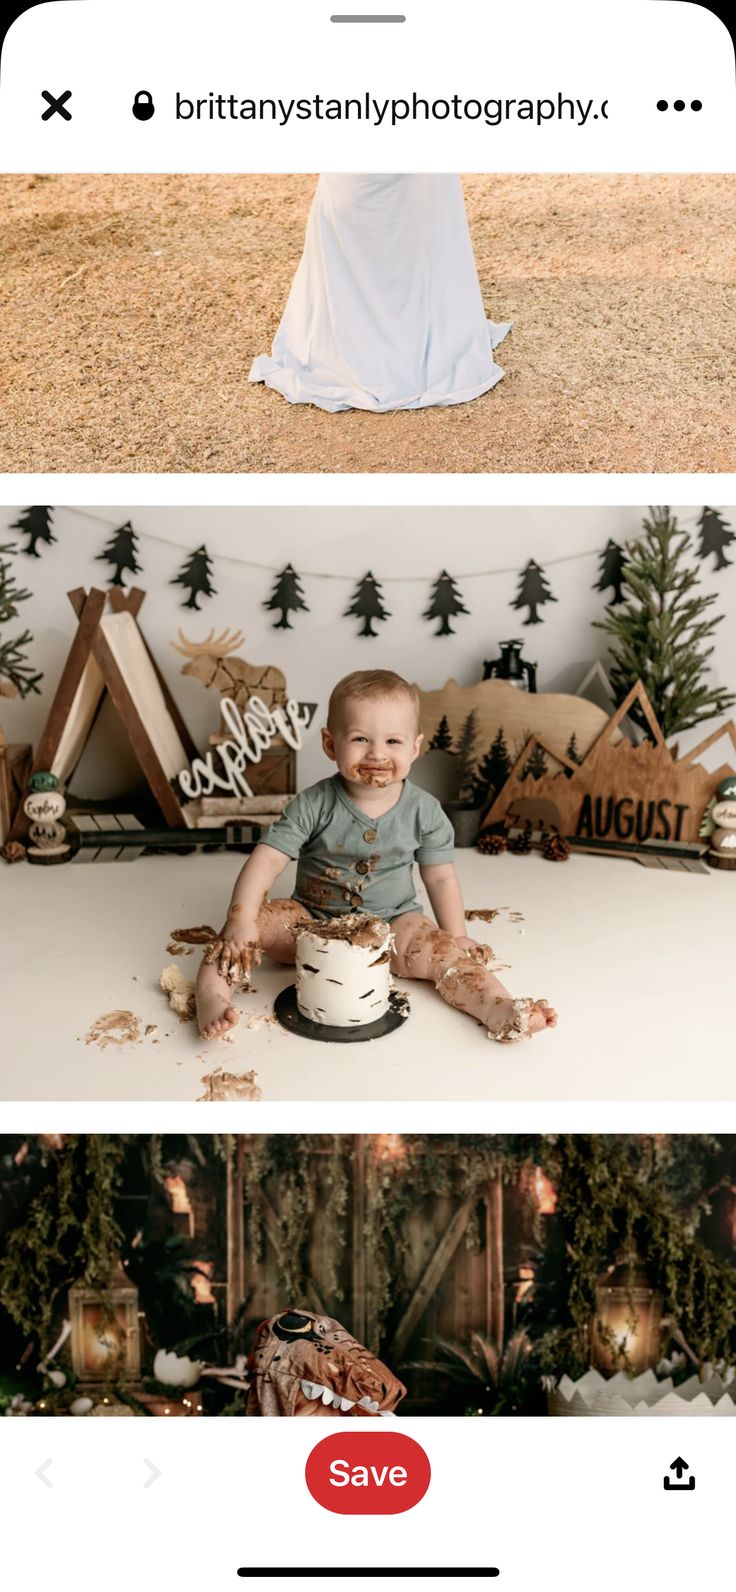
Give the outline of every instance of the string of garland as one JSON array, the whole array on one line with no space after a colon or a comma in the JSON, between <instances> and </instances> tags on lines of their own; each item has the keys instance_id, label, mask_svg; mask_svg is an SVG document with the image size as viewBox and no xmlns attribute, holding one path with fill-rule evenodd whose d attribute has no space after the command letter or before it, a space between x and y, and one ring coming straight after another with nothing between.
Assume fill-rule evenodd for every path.
<instances>
[{"instance_id":1,"label":"string of garland","mask_svg":"<svg viewBox=\"0 0 736 1592\"><path fill-rule=\"evenodd\" d=\"M459 583L512 574L518 577L518 590L508 605L518 611L527 610L524 626L540 624L545 620L539 609L558 601L543 566L531 557L520 572L512 566L470 571L453 577L445 568L431 584L430 597L422 617L431 623L438 620L437 637L455 634L450 619L470 613ZM302 577L290 562L279 571L272 565L245 559L226 557L222 561L269 573L275 577L270 597L264 600L263 607L280 615L273 627L292 630L289 614L309 611L302 583L303 579L350 581L333 571L311 571ZM600 571L592 589L601 592L611 591L608 608L622 604L631 552L638 539L624 547L610 537L604 549L554 556L547 561L550 566L597 557ZM140 540L130 520L112 530L106 545L96 558L110 566L109 585L124 586L124 576L141 574ZM378 637L373 623L383 623L392 616L384 604L382 585L370 569L356 584L343 617L355 617L363 621L357 635L368 638ZM208 599L218 593L212 582L213 562L204 543L189 553L170 583L182 586L189 593L181 605L199 611L199 598ZM695 552L700 561L713 556L715 570L723 570L734 562L724 552L736 537L720 512L705 506L697 521L699 537ZM20 551L39 558L39 544L51 545L59 539L53 534L50 507L25 508L11 528L19 530L28 539ZM386 576L389 584L416 584L426 577ZM146 532L145 539L171 547L178 544Z\"/></svg>"}]
</instances>

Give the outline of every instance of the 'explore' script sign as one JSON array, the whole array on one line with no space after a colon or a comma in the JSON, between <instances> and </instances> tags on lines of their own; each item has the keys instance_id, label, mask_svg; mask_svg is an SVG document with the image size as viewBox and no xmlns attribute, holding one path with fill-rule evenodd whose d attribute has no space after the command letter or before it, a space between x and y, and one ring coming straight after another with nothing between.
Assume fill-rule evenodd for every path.
<instances>
[{"instance_id":1,"label":"'explore' script sign","mask_svg":"<svg viewBox=\"0 0 736 1592\"><path fill-rule=\"evenodd\" d=\"M211 749L202 757L193 759L191 767L180 772L177 780L183 794L188 799L212 795L215 790L251 798L253 793L245 774L248 763L257 764L276 738L282 738L291 749L299 750L303 744L302 732L311 722L313 705L288 699L284 705L268 709L260 698L254 696L249 699L246 708L241 710L231 698L223 697L220 705L222 718L231 737L218 743L214 753ZM219 766L215 768L215 756Z\"/></svg>"}]
</instances>

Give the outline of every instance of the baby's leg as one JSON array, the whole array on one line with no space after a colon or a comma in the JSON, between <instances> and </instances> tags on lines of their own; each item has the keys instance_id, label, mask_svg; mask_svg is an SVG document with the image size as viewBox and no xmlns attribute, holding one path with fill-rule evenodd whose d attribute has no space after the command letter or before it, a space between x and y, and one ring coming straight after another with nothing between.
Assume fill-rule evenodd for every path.
<instances>
[{"instance_id":1,"label":"baby's leg","mask_svg":"<svg viewBox=\"0 0 736 1592\"><path fill-rule=\"evenodd\" d=\"M461 948L450 934L438 928L420 913L406 913L392 922L395 941L392 969L398 976L431 980L442 997L451 1005L467 1013L483 1024L491 1038L502 1040L518 1039L557 1023L556 1013L543 1001L515 1000L487 964L484 947L479 946L477 953Z\"/></svg>"},{"instance_id":2,"label":"baby's leg","mask_svg":"<svg viewBox=\"0 0 736 1592\"><path fill-rule=\"evenodd\" d=\"M220 973L215 963L209 964L203 959L198 973L195 988L198 1025L204 1039L220 1038L238 1023L238 1013L232 1002L233 988ZM308 910L293 899L264 902L258 917L259 942L263 952L274 960L283 963L293 963L295 959L295 940L292 930L295 923L311 919Z\"/></svg>"}]
</instances>

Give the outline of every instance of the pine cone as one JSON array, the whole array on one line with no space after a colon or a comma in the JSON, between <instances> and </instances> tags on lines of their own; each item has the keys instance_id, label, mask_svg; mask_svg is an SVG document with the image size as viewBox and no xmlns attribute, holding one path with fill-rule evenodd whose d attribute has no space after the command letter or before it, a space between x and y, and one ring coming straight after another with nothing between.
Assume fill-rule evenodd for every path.
<instances>
[{"instance_id":1,"label":"pine cone","mask_svg":"<svg viewBox=\"0 0 736 1592\"><path fill-rule=\"evenodd\" d=\"M13 863L25 859L26 853L26 848L21 842L15 841L8 841L0 851L0 856L8 863Z\"/></svg>"},{"instance_id":2,"label":"pine cone","mask_svg":"<svg viewBox=\"0 0 736 1592\"><path fill-rule=\"evenodd\" d=\"M571 846L564 836L557 833L553 833L546 836L542 845L542 856L547 860L555 862L567 860L571 852Z\"/></svg>"},{"instance_id":3,"label":"pine cone","mask_svg":"<svg viewBox=\"0 0 736 1592\"><path fill-rule=\"evenodd\" d=\"M481 834L478 840L476 849L482 854L491 855L498 855L507 849L507 841L505 836L489 832Z\"/></svg>"},{"instance_id":4,"label":"pine cone","mask_svg":"<svg viewBox=\"0 0 736 1592\"><path fill-rule=\"evenodd\" d=\"M532 840L530 831L525 831L520 834L509 839L508 844L508 851L516 855L525 855L530 853L532 849Z\"/></svg>"}]
</instances>

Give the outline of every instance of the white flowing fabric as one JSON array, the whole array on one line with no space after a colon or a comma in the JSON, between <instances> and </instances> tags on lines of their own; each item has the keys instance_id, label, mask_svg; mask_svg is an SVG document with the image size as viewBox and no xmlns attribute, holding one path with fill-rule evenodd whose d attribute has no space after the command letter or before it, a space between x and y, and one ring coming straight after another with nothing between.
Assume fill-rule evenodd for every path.
<instances>
[{"instance_id":1,"label":"white flowing fabric","mask_svg":"<svg viewBox=\"0 0 736 1592\"><path fill-rule=\"evenodd\" d=\"M490 390L504 374L491 355L512 324L486 321L472 249L459 175L346 175L320 175L309 217L304 249L269 356L255 358L248 380L267 384L293 403L309 403L333 412L353 408L378 412L461 403Z\"/></svg>"}]
</instances>

